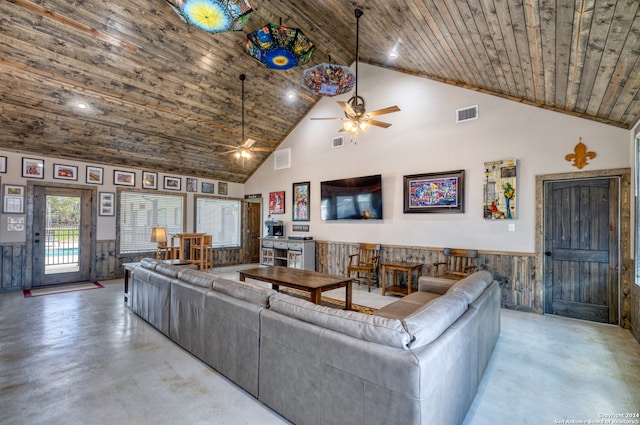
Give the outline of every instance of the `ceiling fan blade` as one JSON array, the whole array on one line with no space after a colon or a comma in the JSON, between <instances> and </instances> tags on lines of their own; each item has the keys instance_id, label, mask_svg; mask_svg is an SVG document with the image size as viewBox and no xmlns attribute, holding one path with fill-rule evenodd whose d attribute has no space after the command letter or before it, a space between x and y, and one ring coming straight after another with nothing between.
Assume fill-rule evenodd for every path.
<instances>
[{"instance_id":1,"label":"ceiling fan blade","mask_svg":"<svg viewBox=\"0 0 640 425\"><path fill-rule=\"evenodd\" d=\"M312 120L343 120L347 119L343 117L341 118L309 118Z\"/></svg>"},{"instance_id":2,"label":"ceiling fan blade","mask_svg":"<svg viewBox=\"0 0 640 425\"><path fill-rule=\"evenodd\" d=\"M256 142L256 141L250 138L247 138L245 142L241 145L242 148L247 149L251 148Z\"/></svg>"},{"instance_id":3,"label":"ceiling fan blade","mask_svg":"<svg viewBox=\"0 0 640 425\"><path fill-rule=\"evenodd\" d=\"M394 105L394 106L389 107L373 111L366 114L366 117L373 117L386 114L400 111L399 107Z\"/></svg>"},{"instance_id":4,"label":"ceiling fan blade","mask_svg":"<svg viewBox=\"0 0 640 425\"><path fill-rule=\"evenodd\" d=\"M362 121L374 126L385 128L387 128L391 126L392 124L375 120L368 119L364 119L360 121Z\"/></svg>"},{"instance_id":5,"label":"ceiling fan blade","mask_svg":"<svg viewBox=\"0 0 640 425\"><path fill-rule=\"evenodd\" d=\"M273 148L259 147L255 147L250 150L253 152L273 152L274 150Z\"/></svg>"},{"instance_id":6,"label":"ceiling fan blade","mask_svg":"<svg viewBox=\"0 0 640 425\"><path fill-rule=\"evenodd\" d=\"M348 102L341 101L337 101L337 102L342 109L350 116L354 116L357 114Z\"/></svg>"}]
</instances>

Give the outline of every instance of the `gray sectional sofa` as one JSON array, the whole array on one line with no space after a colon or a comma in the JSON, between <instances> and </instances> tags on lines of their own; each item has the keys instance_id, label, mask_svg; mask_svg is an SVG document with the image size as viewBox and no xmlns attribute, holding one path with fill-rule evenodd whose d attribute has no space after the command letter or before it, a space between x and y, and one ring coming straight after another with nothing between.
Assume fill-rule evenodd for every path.
<instances>
[{"instance_id":1,"label":"gray sectional sofa","mask_svg":"<svg viewBox=\"0 0 640 425\"><path fill-rule=\"evenodd\" d=\"M321 306L254 284L220 278L213 275L166 265L147 258L132 272L130 305L133 311L187 350L230 379L265 404L296 424L431 424L461 424L474 398L500 332L500 298L498 285L486 271L476 273L460 281L447 281L426 277L419 279L419 290L369 315Z\"/></svg>"}]
</instances>

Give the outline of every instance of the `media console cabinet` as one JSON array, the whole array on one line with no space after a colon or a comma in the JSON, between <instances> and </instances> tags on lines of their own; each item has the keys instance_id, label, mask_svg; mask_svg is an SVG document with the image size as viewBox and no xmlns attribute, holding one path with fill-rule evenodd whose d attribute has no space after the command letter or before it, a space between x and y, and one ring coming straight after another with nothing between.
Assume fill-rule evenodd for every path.
<instances>
[{"instance_id":1,"label":"media console cabinet","mask_svg":"<svg viewBox=\"0 0 640 425\"><path fill-rule=\"evenodd\" d=\"M296 240L272 238L261 238L261 250L260 261L262 265L275 266L281 266L311 271L315 271L315 244L314 240Z\"/></svg>"}]
</instances>

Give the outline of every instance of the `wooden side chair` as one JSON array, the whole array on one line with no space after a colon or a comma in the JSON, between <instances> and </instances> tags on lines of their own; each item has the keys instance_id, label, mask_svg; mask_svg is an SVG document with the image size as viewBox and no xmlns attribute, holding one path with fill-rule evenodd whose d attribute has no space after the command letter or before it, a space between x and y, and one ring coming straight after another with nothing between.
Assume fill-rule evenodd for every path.
<instances>
[{"instance_id":1,"label":"wooden side chair","mask_svg":"<svg viewBox=\"0 0 640 425\"><path fill-rule=\"evenodd\" d=\"M360 283L360 278L366 275L369 293L371 289L372 279L378 284L379 282L378 274L380 254L380 244L362 243L358 245L358 253L349 255L349 264L347 270L347 276L350 278L355 271L359 285Z\"/></svg>"},{"instance_id":2,"label":"wooden side chair","mask_svg":"<svg viewBox=\"0 0 640 425\"><path fill-rule=\"evenodd\" d=\"M444 253L445 261L443 262L434 263L435 276L450 279L459 280L475 272L478 268L476 262L478 255L478 251L476 250L444 248Z\"/></svg>"},{"instance_id":3,"label":"wooden side chair","mask_svg":"<svg viewBox=\"0 0 640 425\"><path fill-rule=\"evenodd\" d=\"M213 258L212 235L205 235L198 239L198 244L193 244L190 248L190 261L194 264L198 265L200 271L213 269Z\"/></svg>"}]
</instances>

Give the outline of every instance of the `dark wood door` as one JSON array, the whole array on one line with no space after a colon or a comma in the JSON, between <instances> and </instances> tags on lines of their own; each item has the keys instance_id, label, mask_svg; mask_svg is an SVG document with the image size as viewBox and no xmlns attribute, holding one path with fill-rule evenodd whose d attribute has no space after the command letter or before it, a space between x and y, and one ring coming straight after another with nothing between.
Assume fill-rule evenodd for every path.
<instances>
[{"instance_id":1,"label":"dark wood door","mask_svg":"<svg viewBox=\"0 0 640 425\"><path fill-rule=\"evenodd\" d=\"M250 263L258 263L260 260L260 243L261 219L261 204L257 202L248 202L248 246L247 250Z\"/></svg>"},{"instance_id":2,"label":"dark wood door","mask_svg":"<svg viewBox=\"0 0 640 425\"><path fill-rule=\"evenodd\" d=\"M545 240L544 255L545 301L545 313L607 323L618 323L619 251L619 178L598 179L545 182L544 227Z\"/></svg>"}]
</instances>

